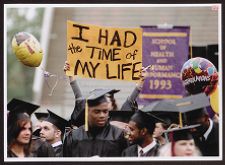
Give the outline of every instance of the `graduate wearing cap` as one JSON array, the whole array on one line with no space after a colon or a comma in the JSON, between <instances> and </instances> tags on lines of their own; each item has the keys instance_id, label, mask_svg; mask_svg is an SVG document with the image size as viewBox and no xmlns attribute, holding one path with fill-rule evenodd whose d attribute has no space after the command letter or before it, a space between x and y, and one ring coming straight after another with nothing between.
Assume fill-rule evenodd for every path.
<instances>
[{"instance_id":1,"label":"graduate wearing cap","mask_svg":"<svg viewBox=\"0 0 225 165\"><path fill-rule=\"evenodd\" d=\"M173 105L177 107L176 111L182 114L183 118L181 118L184 124L182 125L191 125L200 124L201 126L195 129L191 129L196 144L200 150L203 156L219 156L219 124L216 122L212 121L209 116L206 108L211 105L210 104L209 99L206 95L205 93L198 93L200 94L193 95L179 99L172 100Z\"/></svg>"},{"instance_id":2,"label":"graduate wearing cap","mask_svg":"<svg viewBox=\"0 0 225 165\"><path fill-rule=\"evenodd\" d=\"M201 124L201 126L195 129L191 130L193 134L196 145L199 147L203 156L218 156L219 154L219 127L218 123L212 121L208 115L206 107L211 105L210 104L209 99L205 94L206 93L198 93L200 94L193 95L179 99L174 99L162 100L160 104L156 105L151 108L149 107L145 109L145 111L154 112L163 112L176 114L176 116L179 116L179 126L182 127L185 125L190 125Z\"/></svg>"},{"instance_id":3,"label":"graduate wearing cap","mask_svg":"<svg viewBox=\"0 0 225 165\"><path fill-rule=\"evenodd\" d=\"M153 134L154 139L156 140L159 145L162 145L166 143L166 139L163 133L162 132L166 130L168 128L173 125L177 126L179 123L179 115L177 112L173 112L174 108L174 106L167 100L159 100L161 101L156 101L152 102L148 105L147 105L142 109L144 112L153 114L157 117L163 120L164 121L160 121L160 120L155 123L155 128Z\"/></svg>"},{"instance_id":4,"label":"graduate wearing cap","mask_svg":"<svg viewBox=\"0 0 225 165\"><path fill-rule=\"evenodd\" d=\"M201 124L201 126L197 128L192 130L192 134L194 135L195 142L196 144L199 148L203 156L219 156L219 123L212 120L209 116L206 107L211 105L210 104L208 97L203 93L195 96L190 96L188 100L191 104L190 103L189 108L190 109L185 112L187 123L188 125L197 124ZM199 97L199 98L198 102L195 97ZM195 105L196 104L198 105L197 109Z\"/></svg>"},{"instance_id":5,"label":"graduate wearing cap","mask_svg":"<svg viewBox=\"0 0 225 165\"><path fill-rule=\"evenodd\" d=\"M90 157L94 156L105 157L111 157L120 156L122 151L127 145L126 139L124 137L123 130L116 127L110 124L108 120L109 116L110 106L110 101L108 95L109 90L101 90L93 91L91 95L87 98L85 112L86 116L85 125L82 126L75 130L73 130L66 136L63 149L64 149L63 155L66 157Z\"/></svg>"},{"instance_id":6,"label":"graduate wearing cap","mask_svg":"<svg viewBox=\"0 0 225 165\"><path fill-rule=\"evenodd\" d=\"M8 144L7 152L7 156L10 157L27 157L31 156L30 151L30 146L32 134L32 123L30 119L30 116L39 106L30 103L17 99L13 99L7 104L7 108L9 112L8 114L7 123L7 146Z\"/></svg>"},{"instance_id":7,"label":"graduate wearing cap","mask_svg":"<svg viewBox=\"0 0 225 165\"><path fill-rule=\"evenodd\" d=\"M53 149L54 148L56 158L57 157L62 157L63 155L63 147L62 140L65 129L65 128L68 124L68 121L64 119L52 112L53 111L48 110L49 116L45 119L42 121L41 125L41 129L40 134L41 138L45 140L52 145Z\"/></svg>"},{"instance_id":8,"label":"graduate wearing cap","mask_svg":"<svg viewBox=\"0 0 225 165\"><path fill-rule=\"evenodd\" d=\"M34 130L33 135L35 135L39 137L41 135L39 135L41 128L41 122L48 117L49 113L45 112L35 112L34 114L37 119L37 121L33 123L33 126Z\"/></svg>"},{"instance_id":9,"label":"graduate wearing cap","mask_svg":"<svg viewBox=\"0 0 225 165\"><path fill-rule=\"evenodd\" d=\"M155 124L155 128L153 134L153 138L156 139L157 143L160 145L164 145L166 142L166 138L164 136L163 132L168 129L168 127L171 125L167 124L166 124L162 122L156 122Z\"/></svg>"},{"instance_id":10,"label":"graduate wearing cap","mask_svg":"<svg viewBox=\"0 0 225 165\"><path fill-rule=\"evenodd\" d=\"M41 127L41 123L40 125L40 128L38 128L34 131L33 131L32 135L32 139L31 143L30 152L32 157L55 157L55 152L52 146L47 142L42 140L40 136Z\"/></svg>"},{"instance_id":11,"label":"graduate wearing cap","mask_svg":"<svg viewBox=\"0 0 225 165\"><path fill-rule=\"evenodd\" d=\"M139 157L156 156L158 151L159 146L156 142L153 137L153 132L155 128L155 123L160 120L161 121L159 118L151 114L147 114L141 110L136 111L132 117L131 117L128 125L130 130L130 134L128 138L128 140L132 145L127 148L123 151L122 156L131 157Z\"/></svg>"},{"instance_id":12,"label":"graduate wearing cap","mask_svg":"<svg viewBox=\"0 0 225 165\"><path fill-rule=\"evenodd\" d=\"M73 112L71 116L71 122L72 126L74 126L78 127L84 124L85 120L85 110L86 98L80 97L76 99L75 107ZM101 95L102 93L106 93L106 94L109 99L109 109L110 111L114 111L116 106L115 100L114 98L114 94L118 92L119 90L105 88L99 88L94 90L89 94L96 93L97 95Z\"/></svg>"},{"instance_id":13,"label":"graduate wearing cap","mask_svg":"<svg viewBox=\"0 0 225 165\"><path fill-rule=\"evenodd\" d=\"M32 138L31 145L30 149L31 157L55 157L55 152L52 146L48 142L44 141L40 138L40 134L41 128L37 129L31 134L33 135Z\"/></svg>"},{"instance_id":14,"label":"graduate wearing cap","mask_svg":"<svg viewBox=\"0 0 225 165\"><path fill-rule=\"evenodd\" d=\"M195 129L200 126L199 123L198 125L184 126L186 127L179 128L175 128L164 131L164 134L169 137L170 142L161 147L159 150L158 156L197 156L201 156L201 153L197 146L195 144L193 136L191 132L191 129Z\"/></svg>"},{"instance_id":15,"label":"graduate wearing cap","mask_svg":"<svg viewBox=\"0 0 225 165\"><path fill-rule=\"evenodd\" d=\"M69 76L70 84L72 89L74 93L75 99L75 106L73 111L71 115L71 121L72 125L74 125L78 127L84 124L84 119L85 99L82 99L83 97L79 86L75 78L75 76ZM137 84L135 89L134 89L132 93L126 100L123 104L120 110L125 111L135 111L138 109L138 105L137 104L136 99L142 89L144 81L147 75L147 70L149 67L144 68L144 66L140 72L140 80ZM114 89L109 92L109 97L111 102L111 106L110 110L118 110L118 109L115 98L114 99L114 94L118 92L119 90ZM64 71L65 72L70 70L70 66L68 62L66 61L65 60ZM100 90L102 89L98 89L96 90Z\"/></svg>"}]
</instances>

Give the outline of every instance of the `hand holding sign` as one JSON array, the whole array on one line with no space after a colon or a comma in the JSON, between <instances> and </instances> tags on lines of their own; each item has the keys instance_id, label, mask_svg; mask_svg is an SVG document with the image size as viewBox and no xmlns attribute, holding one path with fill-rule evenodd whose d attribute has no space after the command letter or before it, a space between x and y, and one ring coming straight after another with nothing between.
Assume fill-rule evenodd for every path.
<instances>
[{"instance_id":1,"label":"hand holding sign","mask_svg":"<svg viewBox=\"0 0 225 165\"><path fill-rule=\"evenodd\" d=\"M65 73L68 71L70 71L70 65L66 60L63 68L63 69ZM75 76L73 75L74 76L69 76L70 83L71 82L75 80Z\"/></svg>"},{"instance_id":2,"label":"hand holding sign","mask_svg":"<svg viewBox=\"0 0 225 165\"><path fill-rule=\"evenodd\" d=\"M141 71L140 69L139 77L140 79L136 86L137 86L138 89L141 90L143 86L144 82L148 75L148 71L146 71L152 67L153 66L149 65L146 67L142 67Z\"/></svg>"}]
</instances>

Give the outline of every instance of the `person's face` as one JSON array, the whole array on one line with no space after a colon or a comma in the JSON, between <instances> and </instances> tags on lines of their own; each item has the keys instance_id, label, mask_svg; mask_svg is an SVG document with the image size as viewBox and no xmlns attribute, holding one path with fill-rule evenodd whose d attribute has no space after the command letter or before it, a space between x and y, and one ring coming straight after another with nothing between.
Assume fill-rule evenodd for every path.
<instances>
[{"instance_id":1,"label":"person's face","mask_svg":"<svg viewBox=\"0 0 225 165\"><path fill-rule=\"evenodd\" d=\"M195 136L199 136L203 135L206 130L207 130L209 125L207 124L209 124L208 121L209 123L208 117L207 115L203 115L203 116L196 118L198 119L189 118L188 123L188 125L193 125L198 124L202 125L196 128L194 128L190 130L193 134Z\"/></svg>"},{"instance_id":2,"label":"person's face","mask_svg":"<svg viewBox=\"0 0 225 165\"><path fill-rule=\"evenodd\" d=\"M58 132L52 123L46 121L42 121L41 124L41 126L40 137L44 140L48 141L50 143L54 143L55 140L58 136L59 138Z\"/></svg>"},{"instance_id":3,"label":"person's face","mask_svg":"<svg viewBox=\"0 0 225 165\"><path fill-rule=\"evenodd\" d=\"M161 136L163 131L165 130L162 125L162 123L157 123L156 122L155 127L153 134L153 137L157 137Z\"/></svg>"},{"instance_id":4,"label":"person's face","mask_svg":"<svg viewBox=\"0 0 225 165\"><path fill-rule=\"evenodd\" d=\"M104 127L108 120L109 114L109 110L110 106L109 102L104 102L100 104L98 106L90 107L89 108L88 115L89 119L88 117L89 125L91 126Z\"/></svg>"},{"instance_id":5,"label":"person's face","mask_svg":"<svg viewBox=\"0 0 225 165\"><path fill-rule=\"evenodd\" d=\"M135 144L139 144L141 140L141 131L137 126L136 122L132 121L129 121L128 126L130 131L128 139L129 143Z\"/></svg>"},{"instance_id":6,"label":"person's face","mask_svg":"<svg viewBox=\"0 0 225 165\"><path fill-rule=\"evenodd\" d=\"M180 140L175 142L174 149L175 156L193 156L195 148L195 144L193 139L189 140Z\"/></svg>"},{"instance_id":7,"label":"person's face","mask_svg":"<svg viewBox=\"0 0 225 165\"><path fill-rule=\"evenodd\" d=\"M20 132L16 140L17 140L18 143L23 144L28 144L30 142L32 133L31 132L31 123L29 122L27 123L26 123Z\"/></svg>"}]
</instances>

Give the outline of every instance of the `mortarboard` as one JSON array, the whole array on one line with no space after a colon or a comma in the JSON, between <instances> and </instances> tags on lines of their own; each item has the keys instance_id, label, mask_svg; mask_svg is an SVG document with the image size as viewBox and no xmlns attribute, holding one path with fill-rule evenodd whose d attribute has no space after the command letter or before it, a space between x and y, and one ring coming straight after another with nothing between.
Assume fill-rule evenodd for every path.
<instances>
[{"instance_id":1,"label":"mortarboard","mask_svg":"<svg viewBox=\"0 0 225 165\"><path fill-rule=\"evenodd\" d=\"M200 126L200 124L196 124L196 125L185 126L180 128L175 128L168 130L164 131L163 133L168 135L171 142L175 142L179 140L189 140L193 139L192 132L191 134L191 129L194 129Z\"/></svg>"},{"instance_id":2,"label":"mortarboard","mask_svg":"<svg viewBox=\"0 0 225 165\"><path fill-rule=\"evenodd\" d=\"M169 100L163 100L159 101L155 101L146 106L142 108L142 111L153 114L158 117L164 120L163 124L164 123L168 125L174 123L178 124L179 122L179 116L177 112L177 111L174 110L178 108Z\"/></svg>"},{"instance_id":3,"label":"mortarboard","mask_svg":"<svg viewBox=\"0 0 225 165\"><path fill-rule=\"evenodd\" d=\"M173 113L175 117L176 116L179 115L179 121L181 128L183 125L183 118L182 114L193 111L196 113L200 112L199 110L210 105L210 104L209 100L205 93L202 93L198 94L189 96L179 99L172 99L162 100L158 102L156 102L151 105L144 108L144 111L147 112L164 112Z\"/></svg>"},{"instance_id":4,"label":"mortarboard","mask_svg":"<svg viewBox=\"0 0 225 165\"><path fill-rule=\"evenodd\" d=\"M34 111L40 107L41 106L37 105L27 102L17 99L13 98L7 105L7 111L8 109L11 114L26 113L30 116Z\"/></svg>"},{"instance_id":5,"label":"mortarboard","mask_svg":"<svg viewBox=\"0 0 225 165\"><path fill-rule=\"evenodd\" d=\"M107 101L107 98L106 97L108 93L108 96L119 91L120 90L111 89L107 89L99 88L97 89L96 89L91 92L90 93L90 94L87 99L88 106L91 107L99 105L99 104Z\"/></svg>"},{"instance_id":6,"label":"mortarboard","mask_svg":"<svg viewBox=\"0 0 225 165\"><path fill-rule=\"evenodd\" d=\"M134 113L133 111L109 111L110 120L113 121L118 121L126 123L128 123L131 117Z\"/></svg>"},{"instance_id":7,"label":"mortarboard","mask_svg":"<svg viewBox=\"0 0 225 165\"><path fill-rule=\"evenodd\" d=\"M102 88L98 88L93 90L90 92L90 94L94 92L100 91L104 91L103 90L108 93L108 94L113 95L121 90L116 89Z\"/></svg>"},{"instance_id":8,"label":"mortarboard","mask_svg":"<svg viewBox=\"0 0 225 165\"><path fill-rule=\"evenodd\" d=\"M43 120L46 121L47 121L51 123L57 127L57 128L61 130L62 133L64 133L66 125L67 127L68 125L68 121L52 112L53 111L47 110L49 114L47 118Z\"/></svg>"},{"instance_id":9,"label":"mortarboard","mask_svg":"<svg viewBox=\"0 0 225 165\"><path fill-rule=\"evenodd\" d=\"M178 111L180 115L180 122L184 121L183 120L182 115L183 114L185 124L187 124L187 120L189 124L190 122L188 121L192 120L194 120L193 121L199 117L203 114L207 113L206 107L210 106L210 102L209 99L205 93L201 93L193 95L192 95L179 99L177 99L173 100L173 104L177 106L175 107L178 107L177 113Z\"/></svg>"},{"instance_id":10,"label":"mortarboard","mask_svg":"<svg viewBox=\"0 0 225 165\"><path fill-rule=\"evenodd\" d=\"M40 134L41 128L39 128L35 130L32 134L33 136L40 137Z\"/></svg>"},{"instance_id":11,"label":"mortarboard","mask_svg":"<svg viewBox=\"0 0 225 165\"><path fill-rule=\"evenodd\" d=\"M47 118L49 114L50 113L42 112L35 112L34 114L38 120L42 121L43 120Z\"/></svg>"}]
</instances>

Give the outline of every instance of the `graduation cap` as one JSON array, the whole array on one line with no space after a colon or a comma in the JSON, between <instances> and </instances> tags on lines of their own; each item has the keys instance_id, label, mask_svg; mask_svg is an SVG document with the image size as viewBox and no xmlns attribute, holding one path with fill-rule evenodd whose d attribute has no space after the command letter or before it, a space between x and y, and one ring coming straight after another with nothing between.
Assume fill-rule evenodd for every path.
<instances>
[{"instance_id":1,"label":"graduation cap","mask_svg":"<svg viewBox=\"0 0 225 165\"><path fill-rule=\"evenodd\" d=\"M153 114L158 117L162 119L164 124L170 125L170 124L174 123L178 124L179 122L179 116L177 112L178 111L173 111L178 108L169 100L163 100L159 101L155 101L146 106L142 108L142 111Z\"/></svg>"},{"instance_id":2,"label":"graduation cap","mask_svg":"<svg viewBox=\"0 0 225 165\"><path fill-rule=\"evenodd\" d=\"M148 129L148 131L152 134L155 128L155 123L160 122L165 122L160 118L151 113L147 113L142 110L139 110L137 111L131 116L130 121L132 121L136 122L139 126L139 127L144 128L144 127Z\"/></svg>"},{"instance_id":3,"label":"graduation cap","mask_svg":"<svg viewBox=\"0 0 225 165\"><path fill-rule=\"evenodd\" d=\"M34 114L38 120L42 121L43 120L47 118L49 114L50 113L42 112L35 112Z\"/></svg>"},{"instance_id":4,"label":"graduation cap","mask_svg":"<svg viewBox=\"0 0 225 165\"><path fill-rule=\"evenodd\" d=\"M194 129L200 126L200 124L196 124L196 125L185 126L180 128L175 128L168 130L164 131L163 133L168 135L171 142L175 142L181 140L189 140L193 139L192 132L191 134L191 129Z\"/></svg>"},{"instance_id":5,"label":"graduation cap","mask_svg":"<svg viewBox=\"0 0 225 165\"><path fill-rule=\"evenodd\" d=\"M204 92L199 94L193 95L179 99L172 99L162 100L144 108L145 111L148 112L167 112L172 113L179 116L179 122L181 128L183 125L183 118L182 114L193 111L194 114L201 112L202 114L202 109L210 105L209 99Z\"/></svg>"},{"instance_id":6,"label":"graduation cap","mask_svg":"<svg viewBox=\"0 0 225 165\"><path fill-rule=\"evenodd\" d=\"M90 94L87 99L88 106L91 107L99 105L99 104L107 101L107 97L105 96L109 96L117 92L119 92L119 90L113 89L107 89L99 88L97 89L96 89L91 92L90 93Z\"/></svg>"},{"instance_id":7,"label":"graduation cap","mask_svg":"<svg viewBox=\"0 0 225 165\"><path fill-rule=\"evenodd\" d=\"M41 106L37 105L27 102L17 99L13 98L7 105L7 108L11 114L26 113L30 116L34 111L40 107Z\"/></svg>"},{"instance_id":8,"label":"graduation cap","mask_svg":"<svg viewBox=\"0 0 225 165\"><path fill-rule=\"evenodd\" d=\"M177 99L173 100L174 104L178 108L177 113L178 111L180 115L180 122L182 122L183 121L181 113L182 115L183 113L183 117L185 120L186 124L190 123L193 124L195 123L191 121L194 121L200 117L204 114L207 114L207 110L206 107L211 105L209 99L205 93L200 93L198 94L197 94L186 97L179 99Z\"/></svg>"},{"instance_id":9,"label":"graduation cap","mask_svg":"<svg viewBox=\"0 0 225 165\"><path fill-rule=\"evenodd\" d=\"M56 126L59 130L61 130L62 133L64 133L66 125L67 127L68 125L68 121L57 115L51 111L49 110L47 110L49 114L47 118L43 120L46 121L47 121L51 123Z\"/></svg>"},{"instance_id":10,"label":"graduation cap","mask_svg":"<svg viewBox=\"0 0 225 165\"><path fill-rule=\"evenodd\" d=\"M93 90L89 93L93 93L94 92L95 93L99 91L100 92L104 91L108 93L108 94L113 96L114 94L120 91L121 90L116 89L102 88L98 88Z\"/></svg>"},{"instance_id":11,"label":"graduation cap","mask_svg":"<svg viewBox=\"0 0 225 165\"><path fill-rule=\"evenodd\" d=\"M85 123L85 107L87 106L86 103L87 103L89 107L97 106L98 105L103 102L108 101L106 96L110 96L110 95L115 93L119 91L120 90L112 89L107 89L99 88L91 91L87 98L83 97L77 98L76 105L72 114L71 115L71 121L74 125L79 127Z\"/></svg>"},{"instance_id":12,"label":"graduation cap","mask_svg":"<svg viewBox=\"0 0 225 165\"><path fill-rule=\"evenodd\" d=\"M110 120L113 121L118 121L126 123L128 123L131 117L134 113L133 111L109 111Z\"/></svg>"},{"instance_id":13,"label":"graduation cap","mask_svg":"<svg viewBox=\"0 0 225 165\"><path fill-rule=\"evenodd\" d=\"M41 128L39 128L35 130L32 134L33 136L40 137L40 134Z\"/></svg>"}]
</instances>

